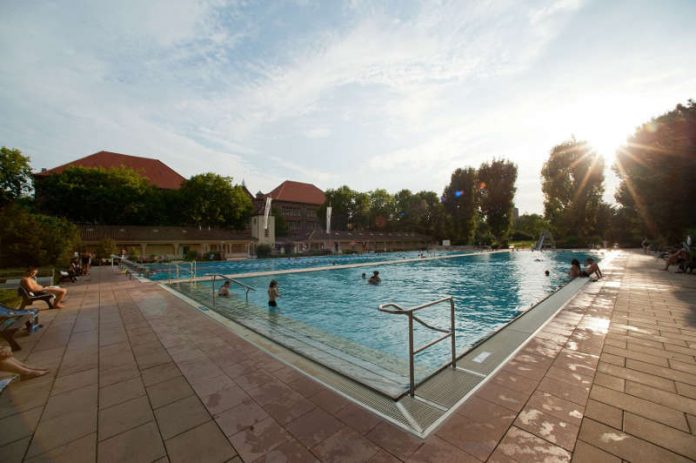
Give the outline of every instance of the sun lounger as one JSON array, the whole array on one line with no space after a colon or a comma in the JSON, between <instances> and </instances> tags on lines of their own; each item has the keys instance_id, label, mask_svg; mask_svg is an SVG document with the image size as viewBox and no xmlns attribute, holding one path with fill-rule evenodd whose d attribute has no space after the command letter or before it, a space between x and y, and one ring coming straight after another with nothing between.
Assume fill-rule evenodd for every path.
<instances>
[{"instance_id":1,"label":"sun lounger","mask_svg":"<svg viewBox=\"0 0 696 463\"><path fill-rule=\"evenodd\" d=\"M53 309L53 301L55 296L51 294L42 292L38 293L34 293L26 290L23 286L19 286L17 290L17 294L22 298L20 309L24 309L28 305L32 305L34 301L44 301L48 305L49 309Z\"/></svg>"},{"instance_id":2,"label":"sun lounger","mask_svg":"<svg viewBox=\"0 0 696 463\"><path fill-rule=\"evenodd\" d=\"M0 305L0 336L6 340L13 351L21 350L21 346L14 340L14 336L18 330L17 323L22 317L26 317L25 327L30 334L40 327L38 323L38 309L22 310L17 310L9 308L3 305Z\"/></svg>"}]
</instances>

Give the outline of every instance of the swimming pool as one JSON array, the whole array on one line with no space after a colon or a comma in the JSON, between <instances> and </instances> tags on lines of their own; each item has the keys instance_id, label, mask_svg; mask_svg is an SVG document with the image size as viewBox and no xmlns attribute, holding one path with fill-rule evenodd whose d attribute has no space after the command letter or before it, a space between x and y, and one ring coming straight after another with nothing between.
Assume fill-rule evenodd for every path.
<instances>
[{"instance_id":1,"label":"swimming pool","mask_svg":"<svg viewBox=\"0 0 696 463\"><path fill-rule=\"evenodd\" d=\"M200 277L218 274L238 274L262 272L282 270L353 264L392 260L415 258L419 257L420 251L407 251L401 252L368 253L334 256L336 255L279 258L249 259L234 261L197 262L196 276ZM148 264L144 266L149 269L148 279L160 281L175 277L172 271L172 264ZM462 251L428 251L427 256L451 255Z\"/></svg>"},{"instance_id":2,"label":"swimming pool","mask_svg":"<svg viewBox=\"0 0 696 463\"><path fill-rule=\"evenodd\" d=\"M422 261L388 264L373 262L360 267L325 270L305 273L289 273L239 279L258 290L249 294L249 304L244 301L243 293L236 289L232 298L217 298L213 306L211 282L181 283L173 287L219 313L359 382L393 397L397 396L408 388L408 332L406 316L383 313L376 309L381 304L392 302L408 307L431 301L446 295L453 295L456 306L456 338L457 354L461 355L480 340L506 324L568 281L567 272L570 260L576 258L583 260L590 255L599 258L598 253L565 251L487 253ZM416 382L423 380L447 363L450 353L448 342L442 342L416 356ZM419 313L426 322L444 328L449 327L449 308L443 305L434 307ZM266 290L271 279L278 281L281 294L277 308L268 308ZM416 324L415 343L420 346L439 335ZM362 274L369 276L373 270L379 270L383 281L377 286L368 285ZM221 280L216 281L216 288L222 284Z\"/></svg>"}]
</instances>

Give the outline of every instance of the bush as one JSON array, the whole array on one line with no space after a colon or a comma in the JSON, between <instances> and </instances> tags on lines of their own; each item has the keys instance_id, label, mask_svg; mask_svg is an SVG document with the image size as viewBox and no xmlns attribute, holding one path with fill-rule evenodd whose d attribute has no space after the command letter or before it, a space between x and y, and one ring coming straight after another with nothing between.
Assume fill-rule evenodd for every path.
<instances>
[{"instance_id":1,"label":"bush","mask_svg":"<svg viewBox=\"0 0 696 463\"><path fill-rule=\"evenodd\" d=\"M96 259L108 259L117 252L116 243L113 239L106 239L99 242L96 251Z\"/></svg>"},{"instance_id":2,"label":"bush","mask_svg":"<svg viewBox=\"0 0 696 463\"><path fill-rule=\"evenodd\" d=\"M76 227L65 219L61 218L31 213L18 205L12 204L0 210L0 221L3 225L0 229L0 265L24 267L28 265L54 265L58 266L67 264L73 251L77 248L80 240L79 233Z\"/></svg>"},{"instance_id":3,"label":"bush","mask_svg":"<svg viewBox=\"0 0 696 463\"><path fill-rule=\"evenodd\" d=\"M529 233L523 231L517 230L511 234L510 239L510 240L515 241L534 241L535 239L536 238Z\"/></svg>"},{"instance_id":4,"label":"bush","mask_svg":"<svg viewBox=\"0 0 696 463\"><path fill-rule=\"evenodd\" d=\"M189 250L185 253L184 258L184 259L190 261L195 260L198 258L198 254L196 250Z\"/></svg>"},{"instance_id":5,"label":"bush","mask_svg":"<svg viewBox=\"0 0 696 463\"><path fill-rule=\"evenodd\" d=\"M272 251L270 246L268 245L262 244L257 246L256 247L256 256L259 258L266 258L270 256Z\"/></svg>"}]
</instances>

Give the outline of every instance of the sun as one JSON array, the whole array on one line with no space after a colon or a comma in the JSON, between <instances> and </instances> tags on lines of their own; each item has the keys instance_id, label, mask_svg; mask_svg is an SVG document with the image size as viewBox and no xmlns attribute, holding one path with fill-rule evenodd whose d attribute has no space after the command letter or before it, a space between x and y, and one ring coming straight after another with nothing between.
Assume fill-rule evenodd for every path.
<instances>
[{"instance_id":1,"label":"sun","mask_svg":"<svg viewBox=\"0 0 696 463\"><path fill-rule=\"evenodd\" d=\"M619 147L625 144L627 139L636 127L635 119L636 115L630 108L622 104L596 104L583 105L572 110L571 125L577 139L586 141L610 164L614 162L615 154Z\"/></svg>"}]
</instances>

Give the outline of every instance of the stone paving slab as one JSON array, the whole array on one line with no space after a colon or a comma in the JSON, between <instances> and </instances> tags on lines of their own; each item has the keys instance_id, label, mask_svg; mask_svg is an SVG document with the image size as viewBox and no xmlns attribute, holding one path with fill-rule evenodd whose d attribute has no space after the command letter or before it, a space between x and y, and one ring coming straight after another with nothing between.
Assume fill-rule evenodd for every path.
<instances>
[{"instance_id":1,"label":"stone paving slab","mask_svg":"<svg viewBox=\"0 0 696 463\"><path fill-rule=\"evenodd\" d=\"M416 462L535 461L619 462L624 461L693 461L696 456L696 276L663 272L655 258L625 251L615 259L601 282L589 284L501 369L427 438L419 439L327 389L255 347L154 284L128 280L106 268L95 268L90 278L70 286L66 309L40 312L44 330L18 340L23 348L16 357L53 370L46 377L12 384L0 398L0 462L29 461L245 461L412 461Z\"/></svg>"}]
</instances>

